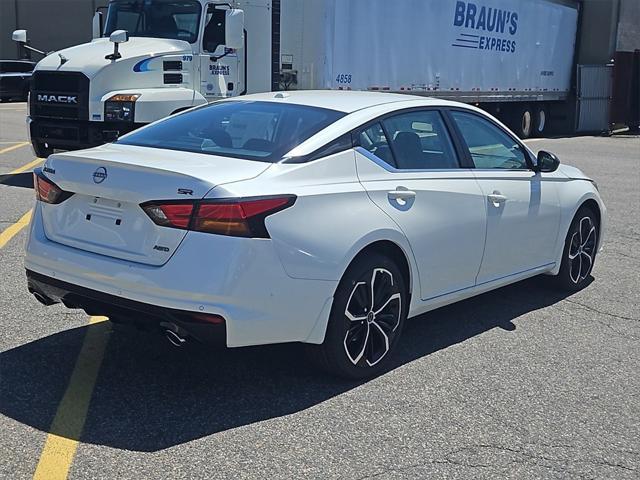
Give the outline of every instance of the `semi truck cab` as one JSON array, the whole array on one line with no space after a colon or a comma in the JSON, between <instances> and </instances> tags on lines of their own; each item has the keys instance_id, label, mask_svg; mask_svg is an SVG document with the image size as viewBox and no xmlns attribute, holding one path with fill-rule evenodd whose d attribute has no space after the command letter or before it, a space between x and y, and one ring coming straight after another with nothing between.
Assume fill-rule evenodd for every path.
<instances>
[{"instance_id":1,"label":"semi truck cab","mask_svg":"<svg viewBox=\"0 0 640 480\"><path fill-rule=\"evenodd\" d=\"M191 107L249 92L270 90L272 84L271 45L272 41L271 0L246 0L239 9L239 0L223 3L206 0L110 0L104 23L98 11L93 21L94 39L90 42L48 54L37 65L32 76L27 121L32 145L37 156L45 158L55 149L74 150L99 145L141 126ZM26 44L28 35L24 29L13 32L13 40ZM251 35L247 34L244 14L249 11ZM248 62L252 70L251 80L247 75Z\"/></svg>"}]
</instances>

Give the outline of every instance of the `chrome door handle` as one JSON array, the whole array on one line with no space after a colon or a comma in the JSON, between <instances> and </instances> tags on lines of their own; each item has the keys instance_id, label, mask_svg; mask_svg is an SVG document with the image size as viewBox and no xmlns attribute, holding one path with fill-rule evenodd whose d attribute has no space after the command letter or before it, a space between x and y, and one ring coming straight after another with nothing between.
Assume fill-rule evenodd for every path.
<instances>
[{"instance_id":1,"label":"chrome door handle","mask_svg":"<svg viewBox=\"0 0 640 480\"><path fill-rule=\"evenodd\" d=\"M401 199L403 200L412 199L416 197L416 192L408 190L396 189L397 190L389 191L388 194L389 199L396 200Z\"/></svg>"},{"instance_id":2,"label":"chrome door handle","mask_svg":"<svg viewBox=\"0 0 640 480\"><path fill-rule=\"evenodd\" d=\"M507 197L503 195L498 192L494 192L494 193L488 195L488 200L495 205L499 205L507 202Z\"/></svg>"}]
</instances>

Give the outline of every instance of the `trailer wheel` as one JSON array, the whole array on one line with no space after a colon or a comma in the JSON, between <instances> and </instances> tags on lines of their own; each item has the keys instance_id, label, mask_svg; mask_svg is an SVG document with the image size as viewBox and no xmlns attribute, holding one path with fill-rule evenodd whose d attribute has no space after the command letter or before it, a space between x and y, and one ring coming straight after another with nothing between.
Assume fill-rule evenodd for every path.
<instances>
[{"instance_id":1,"label":"trailer wheel","mask_svg":"<svg viewBox=\"0 0 640 480\"><path fill-rule=\"evenodd\" d=\"M549 115L546 105L536 106L534 120L535 121L534 128L535 135L538 137L543 137L548 129L549 119Z\"/></svg>"},{"instance_id":2,"label":"trailer wheel","mask_svg":"<svg viewBox=\"0 0 640 480\"><path fill-rule=\"evenodd\" d=\"M513 119L513 128L515 132L522 140L530 137L534 130L534 116L531 107L528 105L524 105L516 109Z\"/></svg>"}]
</instances>

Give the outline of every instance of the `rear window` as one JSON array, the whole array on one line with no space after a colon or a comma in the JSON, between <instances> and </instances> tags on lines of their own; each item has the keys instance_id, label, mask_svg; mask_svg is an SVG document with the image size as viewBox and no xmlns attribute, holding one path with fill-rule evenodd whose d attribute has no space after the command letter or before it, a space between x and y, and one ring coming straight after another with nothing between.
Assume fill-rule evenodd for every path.
<instances>
[{"instance_id":1,"label":"rear window","mask_svg":"<svg viewBox=\"0 0 640 480\"><path fill-rule=\"evenodd\" d=\"M165 120L142 130L134 132L118 140L118 144L132 145L209 154L233 158L238 158L268 162L278 162L289 151L346 114L342 112L320 108L271 102L229 101L212 104Z\"/></svg>"}]
</instances>

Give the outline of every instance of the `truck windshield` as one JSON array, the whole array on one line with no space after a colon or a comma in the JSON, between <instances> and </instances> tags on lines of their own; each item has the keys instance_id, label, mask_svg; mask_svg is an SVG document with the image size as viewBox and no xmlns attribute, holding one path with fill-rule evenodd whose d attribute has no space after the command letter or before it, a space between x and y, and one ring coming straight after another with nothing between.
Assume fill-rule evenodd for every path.
<instances>
[{"instance_id":1,"label":"truck windshield","mask_svg":"<svg viewBox=\"0 0 640 480\"><path fill-rule=\"evenodd\" d=\"M116 141L121 144L209 154L213 155L274 163L282 159L285 154L321 130L345 115L344 113L328 109L299 105L281 104L273 102L247 101L234 100L214 103L197 109L167 118L141 130L129 134Z\"/></svg>"},{"instance_id":2,"label":"truck windshield","mask_svg":"<svg viewBox=\"0 0 640 480\"><path fill-rule=\"evenodd\" d=\"M107 37L117 30L128 30L130 37L150 37L183 40L193 44L197 40L201 11L200 3L195 0L112 0L109 4L105 29L105 33Z\"/></svg>"}]
</instances>

